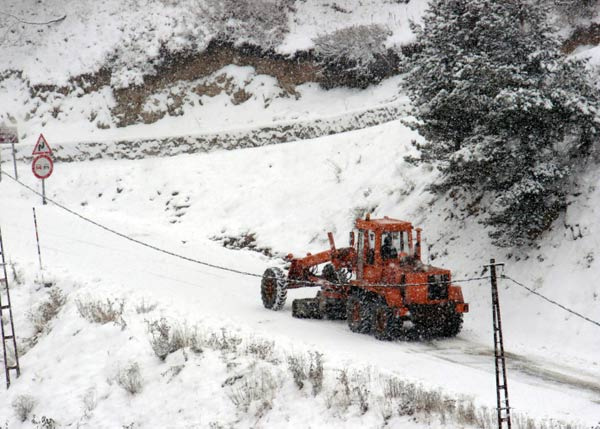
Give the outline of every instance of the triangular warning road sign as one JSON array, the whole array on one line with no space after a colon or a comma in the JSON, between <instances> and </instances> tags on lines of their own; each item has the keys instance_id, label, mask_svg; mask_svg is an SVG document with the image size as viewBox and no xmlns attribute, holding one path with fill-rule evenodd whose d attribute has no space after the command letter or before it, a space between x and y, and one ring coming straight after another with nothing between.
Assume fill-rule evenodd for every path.
<instances>
[{"instance_id":1,"label":"triangular warning road sign","mask_svg":"<svg viewBox=\"0 0 600 429\"><path fill-rule=\"evenodd\" d=\"M36 144L32 153L34 155L40 155L44 154L48 155L52 155L52 151L46 140L43 135L44 134L40 134Z\"/></svg>"}]
</instances>

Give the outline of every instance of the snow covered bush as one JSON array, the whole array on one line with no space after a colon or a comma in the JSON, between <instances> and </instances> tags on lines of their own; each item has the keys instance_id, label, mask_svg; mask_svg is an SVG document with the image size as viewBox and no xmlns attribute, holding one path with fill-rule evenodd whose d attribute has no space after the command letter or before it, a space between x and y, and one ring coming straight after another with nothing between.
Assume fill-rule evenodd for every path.
<instances>
[{"instance_id":1,"label":"snow covered bush","mask_svg":"<svg viewBox=\"0 0 600 429\"><path fill-rule=\"evenodd\" d=\"M391 32L382 26L373 24L374 25L355 25L337 30L331 33L319 36L314 39L314 52L324 69L324 80L323 85L328 88L336 86L345 85L364 88L370 84L378 82L395 70L396 62L393 55L385 48L385 43Z\"/></svg>"},{"instance_id":2,"label":"snow covered bush","mask_svg":"<svg viewBox=\"0 0 600 429\"><path fill-rule=\"evenodd\" d=\"M302 390L306 381L310 382L312 386L312 393L314 397L322 390L323 384L323 363L322 354L317 351L306 354L293 354L287 357L288 368L292 375L294 382L298 389Z\"/></svg>"},{"instance_id":3,"label":"snow covered bush","mask_svg":"<svg viewBox=\"0 0 600 429\"><path fill-rule=\"evenodd\" d=\"M89 387L86 391L82 399L83 415L88 418L90 417L97 406L98 400L96 389L93 387Z\"/></svg>"},{"instance_id":4,"label":"snow covered bush","mask_svg":"<svg viewBox=\"0 0 600 429\"><path fill-rule=\"evenodd\" d=\"M223 353L230 353L228 352L236 353L242 341L241 337L231 332L224 328L222 328L219 333L215 332L211 332L207 337L202 340L201 342L212 349L220 351Z\"/></svg>"},{"instance_id":5,"label":"snow covered bush","mask_svg":"<svg viewBox=\"0 0 600 429\"><path fill-rule=\"evenodd\" d=\"M28 313L28 319L33 323L34 334L31 341L32 343L36 342L39 335L46 331L49 323L52 319L54 319L66 302L66 298L61 289L54 288L47 292L48 298L40 304L33 310Z\"/></svg>"},{"instance_id":6,"label":"snow covered bush","mask_svg":"<svg viewBox=\"0 0 600 429\"><path fill-rule=\"evenodd\" d=\"M560 53L560 44L549 25L547 6L540 3L485 0L433 0L424 16L422 27L414 26L421 47L412 59L412 68L406 81L410 96L415 106L416 128L428 141L421 146L421 161L435 162L442 173L441 180L431 188L439 193L448 192L469 211L486 213L485 222L493 227L490 234L498 246L516 246L531 243L554 222L565 206L573 166L589 156L600 129L598 118L600 98L590 82L584 61L567 59Z\"/></svg>"},{"instance_id":7,"label":"snow covered bush","mask_svg":"<svg viewBox=\"0 0 600 429\"><path fill-rule=\"evenodd\" d=\"M265 51L272 50L281 43L288 30L288 15L294 3L292 0L207 0L198 3L198 18L205 20L207 25L216 34L218 39L233 43L238 46L245 45L251 45L256 46Z\"/></svg>"},{"instance_id":8,"label":"snow covered bush","mask_svg":"<svg viewBox=\"0 0 600 429\"><path fill-rule=\"evenodd\" d=\"M120 35L120 42L108 56L107 61L111 70L111 86L118 88L127 88L133 86L139 86L144 84L144 76L156 74L157 66L163 65L164 60L174 53L197 53L205 50L214 36L203 25L199 25L194 0L182 0L178 6L165 7L159 2L150 2L143 8L137 6L137 12L130 18L130 22L124 22L118 28Z\"/></svg>"},{"instance_id":9,"label":"snow covered bush","mask_svg":"<svg viewBox=\"0 0 600 429\"><path fill-rule=\"evenodd\" d=\"M97 300L89 299L85 301L80 300L76 300L76 306L79 313L82 317L90 322L95 323L104 324L112 322L124 328L127 325L122 316L124 309L124 300L113 300L108 298L105 300Z\"/></svg>"},{"instance_id":10,"label":"snow covered bush","mask_svg":"<svg viewBox=\"0 0 600 429\"><path fill-rule=\"evenodd\" d=\"M36 401L31 395L23 394L17 396L13 401L11 405L16 415L21 422L25 422L29 417L32 411L36 404Z\"/></svg>"},{"instance_id":11,"label":"snow covered bush","mask_svg":"<svg viewBox=\"0 0 600 429\"><path fill-rule=\"evenodd\" d=\"M11 261L7 264L9 267L12 280L13 284L20 285L24 284L24 272L22 268L18 267L17 263Z\"/></svg>"},{"instance_id":12,"label":"snow covered bush","mask_svg":"<svg viewBox=\"0 0 600 429\"><path fill-rule=\"evenodd\" d=\"M260 418L272 408L275 397L280 385L275 371L269 367L251 363L244 373L236 375L226 382L229 386L226 394L238 410L244 413L252 412L253 415Z\"/></svg>"},{"instance_id":13,"label":"snow covered bush","mask_svg":"<svg viewBox=\"0 0 600 429\"><path fill-rule=\"evenodd\" d=\"M138 363L133 362L122 368L120 368L117 374L116 379L117 384L130 394L134 395L142 391L142 378L140 368Z\"/></svg>"},{"instance_id":14,"label":"snow covered bush","mask_svg":"<svg viewBox=\"0 0 600 429\"><path fill-rule=\"evenodd\" d=\"M148 330L151 336L150 344L155 354L159 359L164 361L169 354L181 349L188 347L197 354L202 352L198 335L195 329L191 329L186 326L177 326L173 328L166 319L162 318L148 323Z\"/></svg>"},{"instance_id":15,"label":"snow covered bush","mask_svg":"<svg viewBox=\"0 0 600 429\"><path fill-rule=\"evenodd\" d=\"M363 416L369 409L372 398L370 387L371 381L370 377L371 375L369 371L350 371L346 369L341 369L337 378L337 382L332 390L326 399L326 404L328 408L340 409L344 414L351 405L356 405Z\"/></svg>"},{"instance_id":16,"label":"snow covered bush","mask_svg":"<svg viewBox=\"0 0 600 429\"><path fill-rule=\"evenodd\" d=\"M279 360L275 352L275 343L269 340L259 338L255 339L252 339L247 342L245 346L245 352L247 355L256 356L258 359L275 364L279 363Z\"/></svg>"},{"instance_id":17,"label":"snow covered bush","mask_svg":"<svg viewBox=\"0 0 600 429\"><path fill-rule=\"evenodd\" d=\"M156 302L152 303L147 302L145 301L147 300L143 299L141 301L135 308L137 314L144 314L149 313L153 311L157 308L158 304Z\"/></svg>"}]
</instances>

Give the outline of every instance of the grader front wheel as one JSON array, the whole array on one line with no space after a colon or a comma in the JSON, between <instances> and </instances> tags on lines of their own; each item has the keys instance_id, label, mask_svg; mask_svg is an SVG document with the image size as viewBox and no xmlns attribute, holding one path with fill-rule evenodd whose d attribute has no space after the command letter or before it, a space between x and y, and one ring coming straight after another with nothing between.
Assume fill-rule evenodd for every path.
<instances>
[{"instance_id":1,"label":"grader front wheel","mask_svg":"<svg viewBox=\"0 0 600 429\"><path fill-rule=\"evenodd\" d=\"M395 316L393 309L384 304L373 305L372 331L375 338L384 341L388 341L396 339L399 337L402 325L402 321Z\"/></svg>"},{"instance_id":2,"label":"grader front wheel","mask_svg":"<svg viewBox=\"0 0 600 429\"><path fill-rule=\"evenodd\" d=\"M352 332L361 333L370 333L372 322L372 315L370 309L370 305L365 302L356 296L350 296L347 301L346 312L347 323Z\"/></svg>"},{"instance_id":3,"label":"grader front wheel","mask_svg":"<svg viewBox=\"0 0 600 429\"><path fill-rule=\"evenodd\" d=\"M265 308L274 310L276 311L282 309L285 303L287 297L286 276L280 268L275 267L266 269L263 275L261 285L261 296L263 304Z\"/></svg>"}]
</instances>

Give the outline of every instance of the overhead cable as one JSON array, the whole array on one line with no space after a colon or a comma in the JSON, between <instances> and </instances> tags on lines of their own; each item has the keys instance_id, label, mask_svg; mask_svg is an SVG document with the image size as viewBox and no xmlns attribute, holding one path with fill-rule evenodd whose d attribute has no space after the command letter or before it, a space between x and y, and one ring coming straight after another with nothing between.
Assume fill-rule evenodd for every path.
<instances>
[{"instance_id":1,"label":"overhead cable","mask_svg":"<svg viewBox=\"0 0 600 429\"><path fill-rule=\"evenodd\" d=\"M600 327L600 322L596 321L573 310L545 296L533 289L521 283L506 275L502 274L501 277L511 281L515 284L527 290L535 295L552 304L575 316L593 324Z\"/></svg>"},{"instance_id":2,"label":"overhead cable","mask_svg":"<svg viewBox=\"0 0 600 429\"><path fill-rule=\"evenodd\" d=\"M46 200L61 209L95 226L129 241L164 254L190 262L225 271L247 276L258 277L264 277L263 275L211 263L192 258L145 242L113 229L79 213L50 198L46 197ZM2 170L0 173L38 196L42 196L42 194L33 188L15 178ZM489 276L483 276L474 278L456 279L451 280L452 283L463 283L483 280L489 278ZM321 283L303 280L286 280L291 283L309 286L321 286ZM401 286L421 286L426 285L429 283L406 283ZM397 286L398 285L384 284L370 284L370 286L385 287Z\"/></svg>"}]
</instances>

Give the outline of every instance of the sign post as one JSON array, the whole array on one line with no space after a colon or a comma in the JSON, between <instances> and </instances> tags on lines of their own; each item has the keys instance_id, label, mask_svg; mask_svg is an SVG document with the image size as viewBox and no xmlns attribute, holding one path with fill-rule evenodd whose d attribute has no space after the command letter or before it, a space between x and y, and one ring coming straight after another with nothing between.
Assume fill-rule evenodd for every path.
<instances>
[{"instance_id":1,"label":"sign post","mask_svg":"<svg viewBox=\"0 0 600 429\"><path fill-rule=\"evenodd\" d=\"M47 204L45 192L45 179L51 175L53 171L52 151L42 133L40 135L32 153L35 156L32 162L32 170L34 175L38 178L42 180L42 201L44 205Z\"/></svg>"},{"instance_id":2,"label":"sign post","mask_svg":"<svg viewBox=\"0 0 600 429\"><path fill-rule=\"evenodd\" d=\"M0 144L11 144L12 148L13 162L15 178L18 180L18 174L17 170L16 159L15 144L18 143L18 133L16 127L10 127L0 126ZM0 151L0 172L1 170L1 149ZM0 174L0 182L2 179L1 172Z\"/></svg>"}]
</instances>

